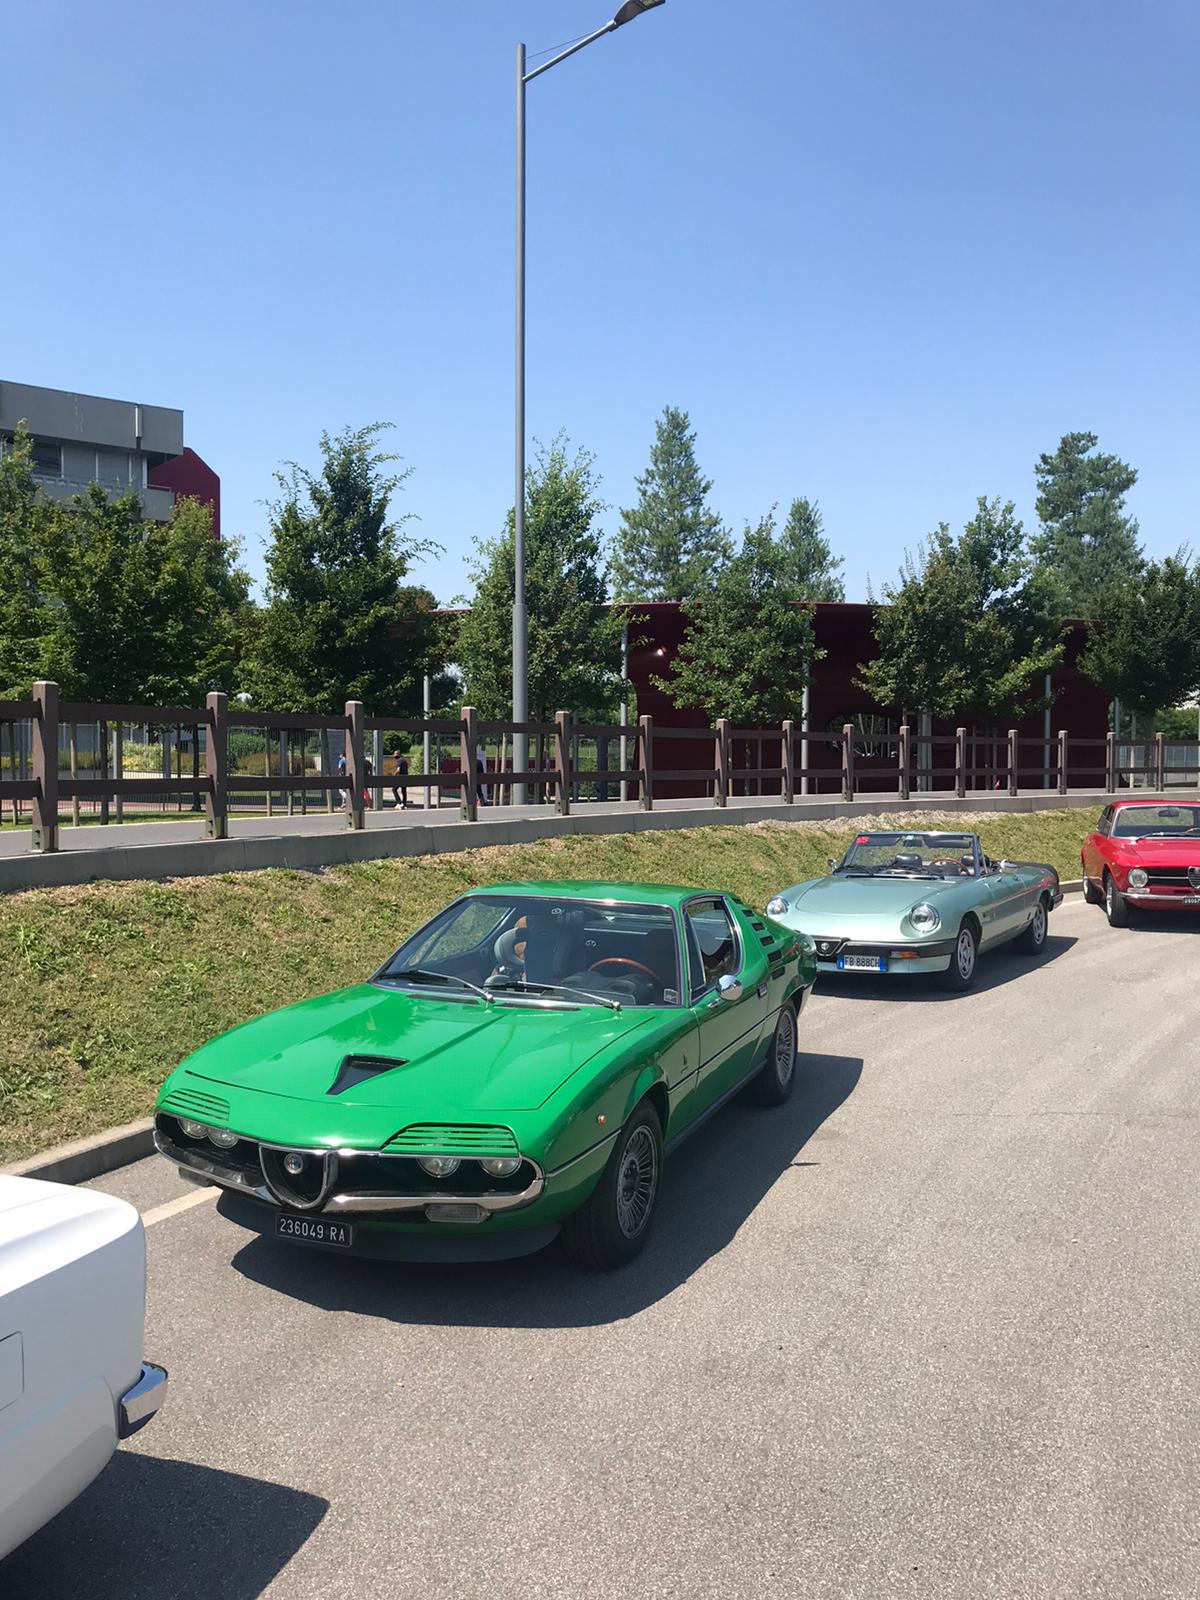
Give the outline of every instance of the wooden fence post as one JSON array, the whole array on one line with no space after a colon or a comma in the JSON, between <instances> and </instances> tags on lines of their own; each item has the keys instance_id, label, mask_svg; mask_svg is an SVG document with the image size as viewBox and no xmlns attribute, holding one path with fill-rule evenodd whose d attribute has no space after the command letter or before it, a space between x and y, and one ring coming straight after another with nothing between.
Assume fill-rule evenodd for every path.
<instances>
[{"instance_id":1,"label":"wooden fence post","mask_svg":"<svg viewBox=\"0 0 1200 1600\"><path fill-rule=\"evenodd\" d=\"M226 693L210 692L206 698L207 717L205 751L205 768L208 787L205 795L206 833L209 838L220 839L228 837L227 784L228 703Z\"/></svg>"},{"instance_id":2,"label":"wooden fence post","mask_svg":"<svg viewBox=\"0 0 1200 1600\"><path fill-rule=\"evenodd\" d=\"M1165 735L1160 731L1155 734L1155 753L1156 787L1161 795L1165 790L1166 765L1165 760Z\"/></svg>"},{"instance_id":3,"label":"wooden fence post","mask_svg":"<svg viewBox=\"0 0 1200 1600\"><path fill-rule=\"evenodd\" d=\"M794 738L795 734L794 719L785 719L782 724L781 736L782 740L781 751L782 783L781 792L784 803L793 804L795 788Z\"/></svg>"},{"instance_id":4,"label":"wooden fence post","mask_svg":"<svg viewBox=\"0 0 1200 1600\"><path fill-rule=\"evenodd\" d=\"M726 718L718 718L716 724L714 739L715 761L714 804L718 807L726 807L729 795L731 742L730 733L730 721Z\"/></svg>"},{"instance_id":5,"label":"wooden fence post","mask_svg":"<svg viewBox=\"0 0 1200 1600\"><path fill-rule=\"evenodd\" d=\"M475 753L476 745L476 714L473 707L464 705L461 709L460 730L460 768L463 780L460 790L460 815L463 820L473 822L477 820L478 790Z\"/></svg>"},{"instance_id":6,"label":"wooden fence post","mask_svg":"<svg viewBox=\"0 0 1200 1600\"><path fill-rule=\"evenodd\" d=\"M345 800L347 825L354 830L362 830L365 826L364 803L364 785L365 781L364 704L357 699L345 703L346 732L345 743L348 788Z\"/></svg>"},{"instance_id":7,"label":"wooden fence post","mask_svg":"<svg viewBox=\"0 0 1200 1600\"><path fill-rule=\"evenodd\" d=\"M967 732L964 727L957 727L955 731L955 794L960 799L965 798L966 788L966 748Z\"/></svg>"},{"instance_id":8,"label":"wooden fence post","mask_svg":"<svg viewBox=\"0 0 1200 1600\"><path fill-rule=\"evenodd\" d=\"M639 782L639 793L640 809L650 811L653 807L653 717L649 714L642 714L638 722Z\"/></svg>"},{"instance_id":9,"label":"wooden fence post","mask_svg":"<svg viewBox=\"0 0 1200 1600\"><path fill-rule=\"evenodd\" d=\"M1009 728L1007 742L1008 792L1011 798L1018 794L1018 730Z\"/></svg>"},{"instance_id":10,"label":"wooden fence post","mask_svg":"<svg viewBox=\"0 0 1200 1600\"><path fill-rule=\"evenodd\" d=\"M1068 734L1066 729L1060 729L1057 736L1058 746L1057 760L1058 764L1058 778L1057 791L1060 796L1067 795Z\"/></svg>"},{"instance_id":11,"label":"wooden fence post","mask_svg":"<svg viewBox=\"0 0 1200 1600\"><path fill-rule=\"evenodd\" d=\"M1106 735L1106 792L1115 794L1117 786L1117 760L1116 733L1110 729Z\"/></svg>"},{"instance_id":12,"label":"wooden fence post","mask_svg":"<svg viewBox=\"0 0 1200 1600\"><path fill-rule=\"evenodd\" d=\"M40 681L33 684L33 698L38 710L31 722L32 756L32 777L39 787L32 809L31 845L34 850L49 853L59 849L58 792L59 755L58 750L59 720L58 716L59 688L56 682Z\"/></svg>"},{"instance_id":13,"label":"wooden fence post","mask_svg":"<svg viewBox=\"0 0 1200 1600\"><path fill-rule=\"evenodd\" d=\"M845 723L842 730L843 739L842 746L842 798L848 801L854 799L854 766L853 743L854 727Z\"/></svg>"},{"instance_id":14,"label":"wooden fence post","mask_svg":"<svg viewBox=\"0 0 1200 1600\"><path fill-rule=\"evenodd\" d=\"M898 740L898 790L899 798L909 800L911 792L911 728L906 722L900 726Z\"/></svg>"},{"instance_id":15,"label":"wooden fence post","mask_svg":"<svg viewBox=\"0 0 1200 1600\"><path fill-rule=\"evenodd\" d=\"M569 724L569 715L564 709L555 712L555 763L557 771L557 810L559 815L569 815L571 806L571 754L572 736Z\"/></svg>"}]
</instances>

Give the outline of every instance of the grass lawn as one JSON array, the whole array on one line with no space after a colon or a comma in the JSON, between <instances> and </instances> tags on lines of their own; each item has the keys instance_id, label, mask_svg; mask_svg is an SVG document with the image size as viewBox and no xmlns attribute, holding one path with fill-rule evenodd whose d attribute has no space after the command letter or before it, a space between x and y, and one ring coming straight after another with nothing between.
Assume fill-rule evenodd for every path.
<instances>
[{"instance_id":1,"label":"grass lawn","mask_svg":"<svg viewBox=\"0 0 1200 1600\"><path fill-rule=\"evenodd\" d=\"M165 1072L205 1039L259 1013L363 978L422 921L468 886L512 879L578 878L660 882L729 889L759 908L779 888L824 872L865 820L843 823L762 824L595 837L573 837L417 859L371 862L310 874L277 870L153 883L105 883L0 896L0 968L6 984L0 1035L0 1161L146 1114ZM966 817L906 816L899 825L979 829L990 856L1051 862L1065 879L1078 877L1079 844L1094 820L1089 810Z\"/></svg>"}]
</instances>

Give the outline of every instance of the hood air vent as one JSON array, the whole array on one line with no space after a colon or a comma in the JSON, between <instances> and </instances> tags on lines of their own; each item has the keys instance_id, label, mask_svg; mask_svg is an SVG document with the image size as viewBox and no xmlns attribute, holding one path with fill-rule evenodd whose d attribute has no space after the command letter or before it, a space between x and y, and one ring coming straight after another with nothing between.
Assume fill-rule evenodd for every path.
<instances>
[{"instance_id":1,"label":"hood air vent","mask_svg":"<svg viewBox=\"0 0 1200 1600\"><path fill-rule=\"evenodd\" d=\"M333 1083L326 1093L331 1096L340 1094L372 1078L407 1064L404 1059L361 1055L348 1055L343 1060Z\"/></svg>"}]
</instances>

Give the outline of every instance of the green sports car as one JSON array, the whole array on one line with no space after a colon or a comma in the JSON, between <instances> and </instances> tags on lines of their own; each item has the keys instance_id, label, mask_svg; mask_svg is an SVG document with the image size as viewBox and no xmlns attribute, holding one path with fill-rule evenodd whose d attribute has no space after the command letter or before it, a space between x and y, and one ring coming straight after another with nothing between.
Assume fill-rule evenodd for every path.
<instances>
[{"instance_id":1,"label":"green sports car","mask_svg":"<svg viewBox=\"0 0 1200 1600\"><path fill-rule=\"evenodd\" d=\"M797 1018L817 971L811 941L763 918L731 895L649 885L559 882L504 885L468 892L422 927L368 981L252 1020L198 1049L169 1076L156 1102L157 1149L195 1182L222 1186L221 1211L251 1229L292 1242L356 1254L414 1260L495 1259L538 1250L559 1233L572 1256L595 1267L617 1267L641 1250L654 1213L665 1155L744 1085L764 1105L784 1103L795 1080Z\"/></svg>"},{"instance_id":2,"label":"green sports car","mask_svg":"<svg viewBox=\"0 0 1200 1600\"><path fill-rule=\"evenodd\" d=\"M945 987L965 991L975 983L978 954L1010 941L1027 954L1038 955L1046 941L1049 914L1063 899L1057 872L1052 866L989 860L974 832L864 832L854 840L830 876L804 881L782 891L766 904L769 917L813 937L819 972L913 974L938 973Z\"/></svg>"}]
</instances>

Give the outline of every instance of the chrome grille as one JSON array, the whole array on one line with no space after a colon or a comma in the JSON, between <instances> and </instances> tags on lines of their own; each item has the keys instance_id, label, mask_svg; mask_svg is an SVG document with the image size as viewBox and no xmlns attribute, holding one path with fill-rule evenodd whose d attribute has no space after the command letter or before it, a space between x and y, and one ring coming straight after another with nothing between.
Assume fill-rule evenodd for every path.
<instances>
[{"instance_id":1,"label":"chrome grille","mask_svg":"<svg viewBox=\"0 0 1200 1600\"><path fill-rule=\"evenodd\" d=\"M388 1152L415 1154L451 1154L470 1157L487 1156L514 1156L520 1153L515 1137L507 1127L433 1124L416 1124L404 1129L393 1136L384 1147Z\"/></svg>"}]
</instances>

